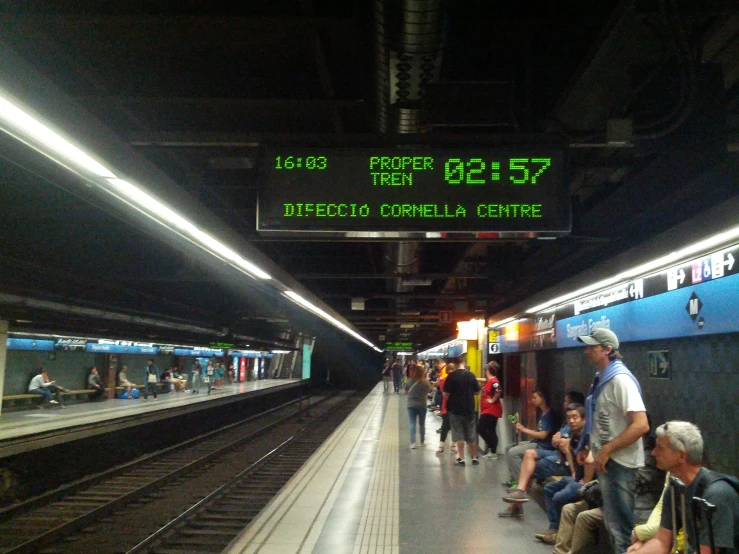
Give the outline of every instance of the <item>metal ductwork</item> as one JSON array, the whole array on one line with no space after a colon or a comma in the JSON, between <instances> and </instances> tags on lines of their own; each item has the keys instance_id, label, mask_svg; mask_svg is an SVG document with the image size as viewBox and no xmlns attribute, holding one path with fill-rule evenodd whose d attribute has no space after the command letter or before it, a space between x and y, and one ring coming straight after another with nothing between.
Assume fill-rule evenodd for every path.
<instances>
[{"instance_id":1,"label":"metal ductwork","mask_svg":"<svg viewBox=\"0 0 739 554\"><path fill-rule=\"evenodd\" d=\"M374 28L376 126L381 133L411 135L420 133L420 102L424 85L439 80L442 55L446 8L445 0L374 0ZM420 248L417 242L387 243L385 250L385 264L387 272L411 275L418 272L420 264L419 255ZM402 278L394 278L386 285L389 292L408 292L413 288L403 284ZM404 301L396 300L396 311L404 308Z\"/></svg>"},{"instance_id":2,"label":"metal ductwork","mask_svg":"<svg viewBox=\"0 0 739 554\"><path fill-rule=\"evenodd\" d=\"M420 132L420 101L423 85L438 80L441 66L446 7L444 0L375 0L374 19L375 36L374 47L375 56L376 128L383 133L416 134Z\"/></svg>"}]
</instances>

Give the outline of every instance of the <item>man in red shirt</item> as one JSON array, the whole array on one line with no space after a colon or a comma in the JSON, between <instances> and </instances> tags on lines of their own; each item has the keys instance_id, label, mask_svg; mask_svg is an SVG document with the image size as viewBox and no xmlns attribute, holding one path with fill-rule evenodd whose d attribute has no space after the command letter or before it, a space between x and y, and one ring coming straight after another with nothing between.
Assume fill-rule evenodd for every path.
<instances>
[{"instance_id":1,"label":"man in red shirt","mask_svg":"<svg viewBox=\"0 0 739 554\"><path fill-rule=\"evenodd\" d=\"M497 451L498 443L498 439L496 429L498 419L502 416L502 404L500 400L502 394L502 390L497 376L500 366L496 362L492 361L486 365L486 371L488 380L482 388L481 413L479 421L478 430L479 434L485 442L486 446L486 451L490 450L482 456L487 459L498 459Z\"/></svg>"}]
</instances>

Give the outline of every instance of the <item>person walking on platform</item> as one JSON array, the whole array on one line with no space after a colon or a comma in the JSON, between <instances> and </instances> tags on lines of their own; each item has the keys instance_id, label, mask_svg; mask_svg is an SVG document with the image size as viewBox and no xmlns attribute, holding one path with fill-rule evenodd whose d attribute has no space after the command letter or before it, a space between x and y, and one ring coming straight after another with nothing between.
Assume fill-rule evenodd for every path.
<instances>
[{"instance_id":1,"label":"person walking on platform","mask_svg":"<svg viewBox=\"0 0 739 554\"><path fill-rule=\"evenodd\" d=\"M58 405L64 409L62 394L66 389L60 386L56 385L56 381L49 380L46 368L42 367L37 375L32 378L28 387L29 394L37 394L41 396L40 402L38 406L40 409L45 401L53 405ZM54 393L56 400L51 394Z\"/></svg>"},{"instance_id":2,"label":"person walking on platform","mask_svg":"<svg viewBox=\"0 0 739 554\"><path fill-rule=\"evenodd\" d=\"M427 396L430 390L430 386L425 376L425 370L422 364L417 364L414 369L411 378L405 385L405 393L407 396L407 409L409 418L411 450L417 448L416 437L416 421L418 421L420 443L418 444L421 448L425 447L425 422L427 411Z\"/></svg>"},{"instance_id":3,"label":"person walking on platform","mask_svg":"<svg viewBox=\"0 0 739 554\"><path fill-rule=\"evenodd\" d=\"M389 360L386 361L381 372L383 383L383 392L388 393L392 377L391 372L391 364Z\"/></svg>"},{"instance_id":4,"label":"person walking on platform","mask_svg":"<svg viewBox=\"0 0 739 554\"><path fill-rule=\"evenodd\" d=\"M153 394L154 399L157 399L157 393L156 388L160 377L159 374L159 370L153 359L149 359L145 368L144 383L144 400L147 401L149 392Z\"/></svg>"},{"instance_id":5,"label":"person walking on platform","mask_svg":"<svg viewBox=\"0 0 739 554\"><path fill-rule=\"evenodd\" d=\"M483 457L487 459L498 459L497 451L498 443L497 431L496 429L498 420L502 415L502 404L500 400L502 392L497 376L500 366L496 362L492 361L487 364L486 369L487 381L482 389L482 396L480 409L481 413L479 421L479 433L485 442L486 446Z\"/></svg>"},{"instance_id":6,"label":"person walking on platform","mask_svg":"<svg viewBox=\"0 0 739 554\"><path fill-rule=\"evenodd\" d=\"M208 394L211 394L211 391L215 388L213 383L215 374L215 366L213 360L209 360L207 365L205 369L205 374L204 381L206 382L208 390Z\"/></svg>"},{"instance_id":7,"label":"person walking on platform","mask_svg":"<svg viewBox=\"0 0 739 554\"><path fill-rule=\"evenodd\" d=\"M452 441L456 442L458 453L455 461L457 465L465 466L465 441L468 445L473 465L478 465L476 423L475 396L480 392L480 386L475 376L470 372L464 369L458 369L448 375L444 385L443 395L447 397L447 406L452 434Z\"/></svg>"},{"instance_id":8,"label":"person walking on platform","mask_svg":"<svg viewBox=\"0 0 739 554\"><path fill-rule=\"evenodd\" d=\"M394 393L400 393L400 387L402 379L402 367L399 360L395 359L391 367L392 375L393 379Z\"/></svg>"},{"instance_id":9,"label":"person walking on platform","mask_svg":"<svg viewBox=\"0 0 739 554\"><path fill-rule=\"evenodd\" d=\"M602 490L605 524L611 538L611 544L616 554L624 553L631 545L630 538L635 523L634 516L635 496L638 470L644 463L642 436L650 430L640 386L636 378L621 361L618 338L613 331L600 327L589 335L579 336L578 340L586 344L585 357L598 369L586 401L586 426L582 443L589 441ZM577 454L581 463L587 453L584 448Z\"/></svg>"},{"instance_id":10,"label":"person walking on platform","mask_svg":"<svg viewBox=\"0 0 739 554\"><path fill-rule=\"evenodd\" d=\"M92 391L89 396L89 400L95 400L101 397L105 393L105 389L96 367L94 366L90 368L87 381L87 388Z\"/></svg>"},{"instance_id":11,"label":"person walking on platform","mask_svg":"<svg viewBox=\"0 0 739 554\"><path fill-rule=\"evenodd\" d=\"M446 371L444 377L438 380L438 390L442 393L441 410L442 423L440 430L440 443L436 454L442 454L444 451L446 440L450 430L450 426L449 415L447 407L448 398L443 395L444 386L448 376L456 370L456 366L453 364L448 364L446 367ZM456 446L453 442L451 449L454 454L457 450Z\"/></svg>"},{"instance_id":12,"label":"person walking on platform","mask_svg":"<svg viewBox=\"0 0 739 554\"><path fill-rule=\"evenodd\" d=\"M200 384L201 380L201 375L202 369L199 360L195 359L191 372L191 388L193 394L199 393Z\"/></svg>"}]
</instances>

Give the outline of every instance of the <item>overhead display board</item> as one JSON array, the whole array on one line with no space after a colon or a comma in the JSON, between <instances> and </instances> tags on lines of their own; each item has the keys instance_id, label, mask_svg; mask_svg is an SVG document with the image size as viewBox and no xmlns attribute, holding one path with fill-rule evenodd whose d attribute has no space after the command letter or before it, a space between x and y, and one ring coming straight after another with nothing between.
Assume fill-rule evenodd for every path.
<instances>
[{"instance_id":1,"label":"overhead display board","mask_svg":"<svg viewBox=\"0 0 739 554\"><path fill-rule=\"evenodd\" d=\"M460 148L456 149L307 149L285 148L267 150L259 196L257 226L259 231L352 231L523 232L568 233L571 226L570 205L563 152L554 148L525 146L505 149Z\"/></svg>"}]
</instances>

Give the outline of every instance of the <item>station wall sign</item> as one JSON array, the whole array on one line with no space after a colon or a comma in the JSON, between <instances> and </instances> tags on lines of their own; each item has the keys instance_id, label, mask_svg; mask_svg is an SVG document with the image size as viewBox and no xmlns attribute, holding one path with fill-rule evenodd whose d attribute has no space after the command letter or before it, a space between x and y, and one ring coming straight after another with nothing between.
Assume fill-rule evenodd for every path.
<instances>
[{"instance_id":1,"label":"station wall sign","mask_svg":"<svg viewBox=\"0 0 739 554\"><path fill-rule=\"evenodd\" d=\"M648 377L651 379L660 379L667 380L671 378L671 364L670 351L666 350L662 350L658 351L648 351Z\"/></svg>"}]
</instances>

